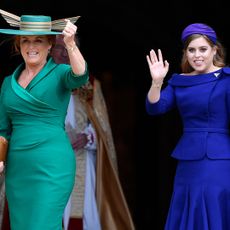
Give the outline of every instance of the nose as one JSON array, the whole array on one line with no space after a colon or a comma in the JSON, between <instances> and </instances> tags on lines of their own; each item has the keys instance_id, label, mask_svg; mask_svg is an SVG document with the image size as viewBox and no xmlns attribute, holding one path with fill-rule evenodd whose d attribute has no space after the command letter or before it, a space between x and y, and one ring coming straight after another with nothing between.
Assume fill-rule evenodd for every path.
<instances>
[{"instance_id":1,"label":"nose","mask_svg":"<svg viewBox=\"0 0 230 230\"><path fill-rule=\"evenodd\" d=\"M35 44L33 42L29 42L28 47L31 48L35 47Z\"/></svg>"},{"instance_id":2,"label":"nose","mask_svg":"<svg viewBox=\"0 0 230 230\"><path fill-rule=\"evenodd\" d=\"M195 57L199 57L200 55L200 53L198 49L195 53Z\"/></svg>"}]
</instances>

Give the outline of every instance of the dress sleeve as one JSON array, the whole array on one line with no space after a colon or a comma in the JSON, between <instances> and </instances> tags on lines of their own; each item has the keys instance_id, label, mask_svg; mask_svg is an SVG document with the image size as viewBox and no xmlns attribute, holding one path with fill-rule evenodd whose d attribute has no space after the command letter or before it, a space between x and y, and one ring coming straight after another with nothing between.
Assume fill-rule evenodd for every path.
<instances>
[{"instance_id":1,"label":"dress sleeve","mask_svg":"<svg viewBox=\"0 0 230 230\"><path fill-rule=\"evenodd\" d=\"M83 74L79 75L74 74L71 68L72 67L68 65L66 77L64 79L64 83L66 88L73 90L74 89L79 88L83 85L87 83L89 79L89 75L88 66L86 62L85 66L86 64L85 72Z\"/></svg>"},{"instance_id":2,"label":"dress sleeve","mask_svg":"<svg viewBox=\"0 0 230 230\"><path fill-rule=\"evenodd\" d=\"M169 111L174 108L175 108L176 104L174 89L171 85L169 85L161 91L160 97L159 101L155 103L151 103L148 99L147 95L146 98L146 110L148 114L152 115L156 115L165 113Z\"/></svg>"},{"instance_id":3,"label":"dress sleeve","mask_svg":"<svg viewBox=\"0 0 230 230\"><path fill-rule=\"evenodd\" d=\"M6 89L6 83L5 79L2 84L1 90L0 93L0 136L4 136L5 138L9 140L11 132L11 124L9 116L8 116L4 102L3 103L4 92Z\"/></svg>"}]
</instances>

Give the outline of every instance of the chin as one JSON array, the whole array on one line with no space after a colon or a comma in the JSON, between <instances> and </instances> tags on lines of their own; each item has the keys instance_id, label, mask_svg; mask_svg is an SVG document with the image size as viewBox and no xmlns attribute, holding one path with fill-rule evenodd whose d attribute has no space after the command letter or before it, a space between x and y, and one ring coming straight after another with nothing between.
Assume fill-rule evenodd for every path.
<instances>
[{"instance_id":1,"label":"chin","mask_svg":"<svg viewBox=\"0 0 230 230\"><path fill-rule=\"evenodd\" d=\"M198 73L202 73L206 72L207 69L203 67L197 67L197 65L194 69L194 71Z\"/></svg>"}]
</instances>

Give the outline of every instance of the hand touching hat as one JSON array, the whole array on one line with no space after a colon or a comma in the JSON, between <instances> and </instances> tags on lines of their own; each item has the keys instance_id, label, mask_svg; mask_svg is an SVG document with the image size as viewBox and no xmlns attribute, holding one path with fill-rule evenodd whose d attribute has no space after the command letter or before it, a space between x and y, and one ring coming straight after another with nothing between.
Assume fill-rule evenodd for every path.
<instances>
[{"instance_id":1,"label":"hand touching hat","mask_svg":"<svg viewBox=\"0 0 230 230\"><path fill-rule=\"evenodd\" d=\"M0 13L2 16L10 26L14 27L18 27L18 29L0 29L0 33L15 35L50 35L61 34L66 25L67 21L69 21L73 23L74 24L81 17L79 16L67 18L64 18L52 21L50 16L36 15L22 15L21 17L0 9Z\"/></svg>"}]
</instances>

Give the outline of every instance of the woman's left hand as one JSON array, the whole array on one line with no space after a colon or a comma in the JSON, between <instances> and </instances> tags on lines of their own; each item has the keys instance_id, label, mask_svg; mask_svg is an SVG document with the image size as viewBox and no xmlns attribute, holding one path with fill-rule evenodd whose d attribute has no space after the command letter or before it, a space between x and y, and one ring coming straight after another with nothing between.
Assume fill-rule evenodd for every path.
<instances>
[{"instance_id":1,"label":"woman's left hand","mask_svg":"<svg viewBox=\"0 0 230 230\"><path fill-rule=\"evenodd\" d=\"M65 47L68 53L70 64L72 68L73 73L77 75L82 75L85 73L86 69L86 63L84 58L79 49L77 43L76 45L77 40L76 35L77 30L77 26L72 23L69 19L65 19L66 23L66 25L62 33L63 33L64 37L63 40L65 44Z\"/></svg>"},{"instance_id":2,"label":"woman's left hand","mask_svg":"<svg viewBox=\"0 0 230 230\"><path fill-rule=\"evenodd\" d=\"M67 48L70 47L76 46L75 45L75 35L77 31L77 26L72 23L69 19L65 19L66 23L67 22L65 27L62 33L63 33L64 37L64 42Z\"/></svg>"}]
</instances>

